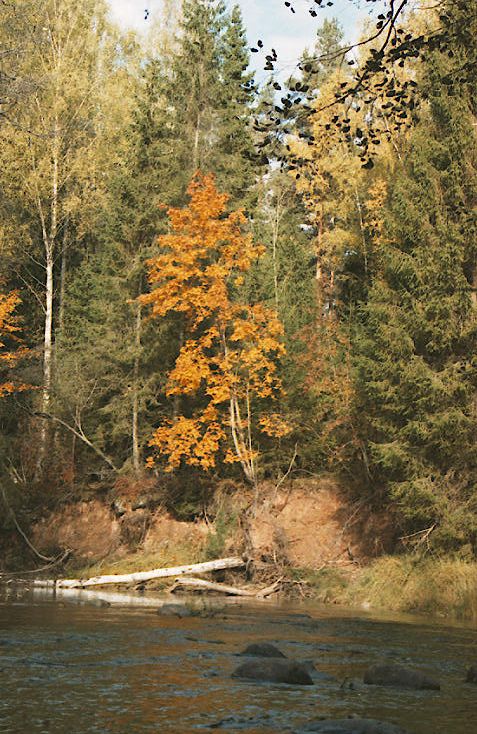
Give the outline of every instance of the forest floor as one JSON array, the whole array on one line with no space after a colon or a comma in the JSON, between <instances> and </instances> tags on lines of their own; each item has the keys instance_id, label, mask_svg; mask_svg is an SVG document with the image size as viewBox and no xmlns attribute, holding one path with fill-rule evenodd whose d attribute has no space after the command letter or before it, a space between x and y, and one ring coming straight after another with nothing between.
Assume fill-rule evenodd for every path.
<instances>
[{"instance_id":1,"label":"forest floor","mask_svg":"<svg viewBox=\"0 0 477 734\"><path fill-rule=\"evenodd\" d=\"M81 578L112 573L131 573L161 567L195 563L231 555L244 555L248 560L248 579L255 585L265 585L281 578L281 592L295 597L312 598L325 602L398 611L410 611L477 619L477 563L435 557L421 549L413 554L396 553L398 542L396 529L389 515L374 513L363 500L357 500L332 477L291 481L278 488L270 483L263 483L255 494L250 490L228 486L219 488L202 519L189 522L173 518L149 491L135 497L120 491L106 497L95 496L61 505L33 525L30 532L31 544L47 558L59 555L67 548L70 552L70 560L60 573ZM227 572L224 580L242 587L247 583L242 573Z\"/></svg>"}]
</instances>

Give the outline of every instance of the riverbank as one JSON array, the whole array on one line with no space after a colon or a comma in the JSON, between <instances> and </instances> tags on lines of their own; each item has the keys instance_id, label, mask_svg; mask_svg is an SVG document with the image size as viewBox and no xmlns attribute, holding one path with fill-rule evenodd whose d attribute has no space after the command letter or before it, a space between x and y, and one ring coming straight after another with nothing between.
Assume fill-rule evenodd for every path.
<instances>
[{"instance_id":1,"label":"riverbank","mask_svg":"<svg viewBox=\"0 0 477 734\"><path fill-rule=\"evenodd\" d=\"M448 619L477 622L477 563L450 559L425 558L414 556L385 556L352 571L328 567L317 570L290 568L286 569L279 585L279 596L363 609L426 615ZM159 558L138 553L121 560L98 564L80 570L79 576L83 577L114 573L131 573L156 567ZM227 581L241 588L249 589L257 586L256 582L245 581L243 573L227 572ZM148 588L166 591L171 585L170 578L149 583ZM272 571L270 578L275 577Z\"/></svg>"},{"instance_id":2,"label":"riverbank","mask_svg":"<svg viewBox=\"0 0 477 734\"><path fill-rule=\"evenodd\" d=\"M396 556L384 556L361 567L351 575L332 569L326 569L311 575L309 586L312 598L328 603L395 612L417 613L438 617L472 621L477 621L477 563L447 558L424 558L420 555L400 555ZM307 573L293 571L294 575L307 579Z\"/></svg>"},{"instance_id":3,"label":"riverbank","mask_svg":"<svg viewBox=\"0 0 477 734\"><path fill-rule=\"evenodd\" d=\"M226 487L217 492L203 516L192 521L180 520L168 513L152 492L134 497L112 493L106 497L93 496L75 502L63 503L33 524L29 532L33 547L45 558L60 558L68 550L68 562L53 569L60 576L83 578L107 574L124 574L203 562L226 556L239 555L247 558L247 572L225 572L220 579L237 586L263 587L279 579L281 596L311 599L327 603L400 612L412 612L477 621L477 563L460 559L438 558L420 546L417 552L405 555L390 517L379 516L345 490L331 476L318 479L295 481L282 487L263 484L256 498L245 488ZM171 583L164 579L153 583L152 588L164 589ZM11 561L5 570L22 571L24 567Z\"/></svg>"}]
</instances>

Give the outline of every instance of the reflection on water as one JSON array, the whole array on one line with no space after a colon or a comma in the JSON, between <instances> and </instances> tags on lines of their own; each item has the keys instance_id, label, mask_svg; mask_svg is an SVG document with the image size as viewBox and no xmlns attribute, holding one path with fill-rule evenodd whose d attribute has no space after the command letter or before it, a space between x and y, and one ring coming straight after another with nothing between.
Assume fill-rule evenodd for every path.
<instances>
[{"instance_id":1,"label":"reflection on water","mask_svg":"<svg viewBox=\"0 0 477 734\"><path fill-rule=\"evenodd\" d=\"M164 732L184 733L216 730L213 725L223 722L218 731L257 733L291 731L319 716L343 717L352 714L383 719L399 724L416 734L472 734L477 728L477 687L463 683L466 667L477 662L476 630L464 625L447 626L418 619L364 615L331 608L265 604L255 605L243 601L227 604L221 600L204 612L205 603L194 602L201 616L180 617L159 615L156 611L167 599L152 595L133 596L142 606L119 606L131 602L130 595L112 592L37 593L6 591L0 592L0 731L22 734L74 734ZM239 661L235 655L251 641L266 640L275 643L291 658L313 660L318 670L330 674L309 687L249 683L230 678ZM357 685L350 689L349 682L360 679L366 666L384 659L416 667L441 680L441 692L418 692Z\"/></svg>"}]
</instances>

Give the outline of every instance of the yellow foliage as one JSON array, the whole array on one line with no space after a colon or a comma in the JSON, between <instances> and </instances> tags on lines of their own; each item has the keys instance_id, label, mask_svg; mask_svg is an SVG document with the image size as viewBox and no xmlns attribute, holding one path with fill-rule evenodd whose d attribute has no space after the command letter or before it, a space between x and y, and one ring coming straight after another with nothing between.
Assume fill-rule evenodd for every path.
<instances>
[{"instance_id":1,"label":"yellow foliage","mask_svg":"<svg viewBox=\"0 0 477 734\"><path fill-rule=\"evenodd\" d=\"M285 352L282 340L283 328L275 311L258 304L252 305L232 300L232 295L243 281L243 275L264 252L264 247L256 244L245 230L246 221L242 210L226 214L228 196L217 191L213 176L198 173L188 188L190 203L184 209L169 209L171 232L158 238L161 254L147 262L151 292L140 297L141 302L150 306L153 317L163 317L172 312L183 314L187 337L168 379L167 395L195 396L200 407L190 417L180 416L174 421L166 421L156 430L150 445L167 458L167 467L171 471L183 462L208 470L214 467L219 450L224 452L226 462L253 462L255 455L243 433L251 431L250 421L241 419L240 414L250 414L250 400L273 399L281 393L281 382L277 372L277 361ZM284 435L275 423L270 419L270 436Z\"/></svg>"},{"instance_id":2,"label":"yellow foliage","mask_svg":"<svg viewBox=\"0 0 477 734\"><path fill-rule=\"evenodd\" d=\"M21 347L16 333L19 329L15 315L15 309L21 301L16 291L6 295L0 294L0 361L4 363L5 370L0 371L0 380L2 375L14 366L21 357L25 355L27 350ZM27 389L26 385L15 384L10 380L6 380L0 383L0 398L17 391ZM6 348L9 340L15 348Z\"/></svg>"},{"instance_id":3,"label":"yellow foliage","mask_svg":"<svg viewBox=\"0 0 477 734\"><path fill-rule=\"evenodd\" d=\"M270 436L279 438L288 435L292 429L290 425L278 414L269 414L261 417L259 423L262 432Z\"/></svg>"}]
</instances>

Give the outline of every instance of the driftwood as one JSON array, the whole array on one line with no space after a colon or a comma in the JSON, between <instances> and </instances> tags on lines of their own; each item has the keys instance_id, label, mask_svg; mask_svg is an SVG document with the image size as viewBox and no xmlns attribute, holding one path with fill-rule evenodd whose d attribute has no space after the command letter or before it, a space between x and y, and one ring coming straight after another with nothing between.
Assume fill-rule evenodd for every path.
<instances>
[{"instance_id":1,"label":"driftwood","mask_svg":"<svg viewBox=\"0 0 477 734\"><path fill-rule=\"evenodd\" d=\"M208 581L203 579L187 577L181 577L174 580L174 584L168 591L172 593L183 588L190 588L200 590L222 593L228 595L252 598L265 598L278 590L280 583L282 579L277 580L274 584L261 590L250 590Z\"/></svg>"},{"instance_id":2,"label":"driftwood","mask_svg":"<svg viewBox=\"0 0 477 734\"><path fill-rule=\"evenodd\" d=\"M68 588L87 588L92 586L96 586L110 584L134 584L141 583L160 578L176 577L191 573L195 574L208 573L212 571L243 567L245 563L243 559L238 557L231 557L208 562L170 568L161 568L148 571L126 574L100 576L84 579L34 580L33 585L37 587Z\"/></svg>"}]
</instances>

